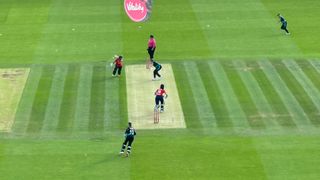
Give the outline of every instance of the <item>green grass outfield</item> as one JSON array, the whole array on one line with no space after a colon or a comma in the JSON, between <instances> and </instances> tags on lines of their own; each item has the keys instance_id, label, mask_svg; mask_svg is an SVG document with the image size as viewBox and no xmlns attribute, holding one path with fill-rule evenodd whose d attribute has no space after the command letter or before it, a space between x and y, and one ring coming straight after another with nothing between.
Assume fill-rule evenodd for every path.
<instances>
[{"instance_id":1,"label":"green grass outfield","mask_svg":"<svg viewBox=\"0 0 320 180\"><path fill-rule=\"evenodd\" d=\"M154 0L154 8L150 20L144 23L134 23L123 13L123 0L0 0L0 68L27 67L30 71L15 117L15 122L10 133L0 132L0 179L282 179L320 179L320 128L320 2L313 0L286 0L282 1L270 0ZM113 54L124 54L126 65L144 63L147 56L146 47L148 37L151 33L155 35L157 42L156 59L172 65L187 126L187 129L155 130L139 130L133 146L133 152L130 158L117 157L123 138L123 131L128 120L125 76L111 79L111 71L104 62L110 62ZM288 21L289 37L279 30L280 25L276 16L280 11Z\"/></svg>"}]
</instances>

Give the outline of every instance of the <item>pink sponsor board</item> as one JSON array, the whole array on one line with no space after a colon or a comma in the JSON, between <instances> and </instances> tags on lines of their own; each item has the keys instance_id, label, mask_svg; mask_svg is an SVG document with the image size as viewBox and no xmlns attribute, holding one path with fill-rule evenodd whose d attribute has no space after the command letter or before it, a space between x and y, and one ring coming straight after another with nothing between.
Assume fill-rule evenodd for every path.
<instances>
[{"instance_id":1,"label":"pink sponsor board","mask_svg":"<svg viewBox=\"0 0 320 180\"><path fill-rule=\"evenodd\" d=\"M151 11L151 0L124 0L124 8L128 16L132 21L137 22L141 22L147 20Z\"/></svg>"}]
</instances>

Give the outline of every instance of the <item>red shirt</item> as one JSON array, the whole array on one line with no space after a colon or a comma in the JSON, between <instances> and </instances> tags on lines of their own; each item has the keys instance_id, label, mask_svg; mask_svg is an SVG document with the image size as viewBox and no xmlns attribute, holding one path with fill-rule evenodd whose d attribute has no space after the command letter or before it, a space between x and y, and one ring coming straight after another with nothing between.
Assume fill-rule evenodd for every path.
<instances>
[{"instance_id":1,"label":"red shirt","mask_svg":"<svg viewBox=\"0 0 320 180\"><path fill-rule=\"evenodd\" d=\"M122 59L118 58L114 61L115 66L118 67L122 67L123 66Z\"/></svg>"},{"instance_id":2,"label":"red shirt","mask_svg":"<svg viewBox=\"0 0 320 180\"><path fill-rule=\"evenodd\" d=\"M156 42L154 38L150 38L148 43L148 47L151 48L156 48Z\"/></svg>"},{"instance_id":3,"label":"red shirt","mask_svg":"<svg viewBox=\"0 0 320 180\"><path fill-rule=\"evenodd\" d=\"M166 92L164 89L157 89L155 93L156 96L164 96L162 95L167 93Z\"/></svg>"}]
</instances>

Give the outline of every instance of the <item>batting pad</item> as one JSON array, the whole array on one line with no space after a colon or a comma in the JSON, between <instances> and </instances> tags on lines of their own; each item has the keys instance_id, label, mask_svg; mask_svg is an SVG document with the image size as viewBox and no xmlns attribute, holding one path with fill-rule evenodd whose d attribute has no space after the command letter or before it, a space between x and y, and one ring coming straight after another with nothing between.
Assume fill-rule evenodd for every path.
<instances>
[{"instance_id":1,"label":"batting pad","mask_svg":"<svg viewBox=\"0 0 320 180\"><path fill-rule=\"evenodd\" d=\"M14 122L15 115L26 81L30 70L25 68L20 68L18 69L0 69L0 131L5 132L10 132L12 126Z\"/></svg>"},{"instance_id":2,"label":"batting pad","mask_svg":"<svg viewBox=\"0 0 320 180\"><path fill-rule=\"evenodd\" d=\"M172 68L170 64L163 64L160 73L162 77L161 80L152 81L153 75L153 68L147 70L145 65L129 65L125 67L126 73L127 98L128 106L128 114L129 118L128 121L131 121L136 129L151 129L174 128L186 128L186 126L176 85ZM154 93L160 86L160 84L164 84L166 92L168 93L168 97L165 101L165 111L162 113L160 113L160 121L158 124L154 124L154 115L155 97Z\"/></svg>"}]
</instances>

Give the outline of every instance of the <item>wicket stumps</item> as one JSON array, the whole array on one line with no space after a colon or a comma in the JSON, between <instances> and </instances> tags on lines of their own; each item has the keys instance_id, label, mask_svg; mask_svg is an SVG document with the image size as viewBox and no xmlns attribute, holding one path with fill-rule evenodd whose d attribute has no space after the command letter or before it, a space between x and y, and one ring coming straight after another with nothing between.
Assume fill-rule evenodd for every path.
<instances>
[{"instance_id":1,"label":"wicket stumps","mask_svg":"<svg viewBox=\"0 0 320 180\"><path fill-rule=\"evenodd\" d=\"M154 124L155 124L159 123L160 117L160 111L159 106L156 105L154 109Z\"/></svg>"}]
</instances>

